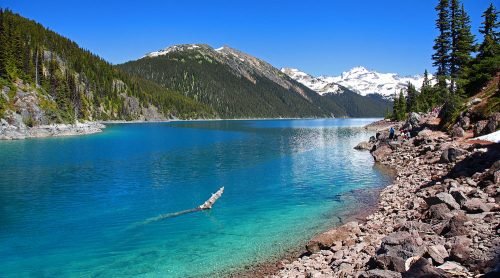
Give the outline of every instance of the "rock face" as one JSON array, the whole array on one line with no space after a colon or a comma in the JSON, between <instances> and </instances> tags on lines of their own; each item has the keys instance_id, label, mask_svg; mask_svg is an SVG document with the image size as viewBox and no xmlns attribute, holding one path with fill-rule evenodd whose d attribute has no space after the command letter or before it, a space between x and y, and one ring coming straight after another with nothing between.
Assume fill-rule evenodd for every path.
<instances>
[{"instance_id":1,"label":"rock face","mask_svg":"<svg viewBox=\"0 0 500 278\"><path fill-rule=\"evenodd\" d=\"M500 257L500 190L498 185L500 180L500 148L498 144L482 146L473 145L462 139L454 139L444 133L424 129L414 138L389 145L385 137L379 135L372 152L374 160L396 170L397 174L393 183L381 192L377 211L366 218L366 223L358 224L355 232L349 231L341 227L313 239L307 245L310 255L304 256L293 262L283 264L281 270L273 277L475 277L493 270ZM478 124L468 122L471 127Z\"/></svg>"}]
</instances>

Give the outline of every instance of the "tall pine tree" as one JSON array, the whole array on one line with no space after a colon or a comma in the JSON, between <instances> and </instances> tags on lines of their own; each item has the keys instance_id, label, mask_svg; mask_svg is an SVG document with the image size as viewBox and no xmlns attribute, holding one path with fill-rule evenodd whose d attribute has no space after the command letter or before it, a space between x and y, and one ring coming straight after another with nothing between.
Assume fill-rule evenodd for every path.
<instances>
[{"instance_id":1,"label":"tall pine tree","mask_svg":"<svg viewBox=\"0 0 500 278\"><path fill-rule=\"evenodd\" d=\"M452 0L450 8L451 10L451 41L452 41L450 58L451 92L453 94L459 91L458 94L463 93L463 89L472 59L471 53L474 51L474 37L471 32L470 22L470 18L466 12L463 5L461 5L459 0Z\"/></svg>"},{"instance_id":2,"label":"tall pine tree","mask_svg":"<svg viewBox=\"0 0 500 278\"><path fill-rule=\"evenodd\" d=\"M436 74L438 81L438 85L441 89L445 90L447 87L446 80L449 75L450 69L449 65L450 59L449 54L450 56L451 40L450 42L451 30L449 8L449 0L440 0L435 10L438 11L438 18L436 21L436 26L439 31L439 36L435 40L435 44L433 48L435 52L432 57L434 61L433 65L438 68Z\"/></svg>"},{"instance_id":3,"label":"tall pine tree","mask_svg":"<svg viewBox=\"0 0 500 278\"><path fill-rule=\"evenodd\" d=\"M489 7L483 14L484 19L480 33L484 35L484 39L482 43L479 48L478 58L482 59L484 58L493 57L499 54L499 34L497 30L499 27L498 17L498 13L492 3Z\"/></svg>"},{"instance_id":4,"label":"tall pine tree","mask_svg":"<svg viewBox=\"0 0 500 278\"><path fill-rule=\"evenodd\" d=\"M467 86L467 91L470 95L475 93L479 90L490 80L494 77L500 67L500 46L498 28L499 28L498 13L492 3L483 14L484 20L480 29L480 33L483 34L483 40L479 47L479 51L473 63L471 71L468 77L469 83Z\"/></svg>"}]
</instances>

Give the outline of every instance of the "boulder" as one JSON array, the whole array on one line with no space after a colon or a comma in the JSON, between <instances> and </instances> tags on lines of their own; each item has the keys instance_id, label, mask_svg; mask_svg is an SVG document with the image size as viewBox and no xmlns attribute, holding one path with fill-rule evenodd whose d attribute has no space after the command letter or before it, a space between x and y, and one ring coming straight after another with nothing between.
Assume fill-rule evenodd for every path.
<instances>
[{"instance_id":1,"label":"boulder","mask_svg":"<svg viewBox=\"0 0 500 278\"><path fill-rule=\"evenodd\" d=\"M306 244L306 248L308 252L313 253L319 252L321 250L326 250L328 249L337 242L342 242L346 241L351 238L355 237L361 232L357 223L358 222L350 222L336 229L334 229L318 235L313 238Z\"/></svg>"},{"instance_id":2,"label":"boulder","mask_svg":"<svg viewBox=\"0 0 500 278\"><path fill-rule=\"evenodd\" d=\"M496 131L500 124L500 112L495 112L497 113L494 113L489 117L488 122L486 126L486 133L492 133Z\"/></svg>"},{"instance_id":3,"label":"boulder","mask_svg":"<svg viewBox=\"0 0 500 278\"><path fill-rule=\"evenodd\" d=\"M402 272L406 270L405 265L406 260L412 257L417 257L421 256L425 253L426 249L422 244L422 240L417 233L401 232L394 232L385 237L382 241L380 249L378 250L374 260L378 267L399 272Z\"/></svg>"},{"instance_id":4,"label":"boulder","mask_svg":"<svg viewBox=\"0 0 500 278\"><path fill-rule=\"evenodd\" d=\"M420 125L420 120L421 118L419 114L415 112L411 112L408 117L408 119L406 123L409 124L414 128L418 128Z\"/></svg>"},{"instance_id":5,"label":"boulder","mask_svg":"<svg viewBox=\"0 0 500 278\"><path fill-rule=\"evenodd\" d=\"M443 203L439 203L441 204L438 204L430 206L428 211L430 216L430 218L438 220L448 220L452 218L453 216L451 213L451 212L447 205Z\"/></svg>"},{"instance_id":6,"label":"boulder","mask_svg":"<svg viewBox=\"0 0 500 278\"><path fill-rule=\"evenodd\" d=\"M432 245L427 248L427 253L435 262L439 264L443 264L445 261L445 259L449 257L448 251L446 249L443 245Z\"/></svg>"},{"instance_id":7,"label":"boulder","mask_svg":"<svg viewBox=\"0 0 500 278\"><path fill-rule=\"evenodd\" d=\"M456 190L452 190L454 191L450 191L450 193L458 204L461 206L463 206L468 199L464 193L460 191Z\"/></svg>"},{"instance_id":8,"label":"boulder","mask_svg":"<svg viewBox=\"0 0 500 278\"><path fill-rule=\"evenodd\" d=\"M363 141L364 142L360 142L356 147L355 145L354 149L359 150L371 150L373 146L373 144L369 142Z\"/></svg>"},{"instance_id":9,"label":"boulder","mask_svg":"<svg viewBox=\"0 0 500 278\"><path fill-rule=\"evenodd\" d=\"M460 263L466 263L469 258L471 252L472 240L468 238L465 236L457 236L452 239L451 242L450 257L451 259Z\"/></svg>"},{"instance_id":10,"label":"boulder","mask_svg":"<svg viewBox=\"0 0 500 278\"><path fill-rule=\"evenodd\" d=\"M451 132L451 136L456 138L460 137L464 137L465 136L465 132L463 128L461 127L456 127L454 128L453 128Z\"/></svg>"},{"instance_id":11,"label":"boulder","mask_svg":"<svg viewBox=\"0 0 500 278\"><path fill-rule=\"evenodd\" d=\"M482 99L480 98L476 98L472 99L471 102L470 100L468 104L469 106L471 105L475 105L481 103Z\"/></svg>"},{"instance_id":12,"label":"boulder","mask_svg":"<svg viewBox=\"0 0 500 278\"><path fill-rule=\"evenodd\" d=\"M460 205L456 202L452 195L444 192L441 192L431 197L425 198L425 202L430 206L436 205L442 203L446 204L450 209L460 209Z\"/></svg>"},{"instance_id":13,"label":"boulder","mask_svg":"<svg viewBox=\"0 0 500 278\"><path fill-rule=\"evenodd\" d=\"M401 274L398 272L388 270L374 269L373 270L363 271L365 272L358 273L358 278L401 278Z\"/></svg>"},{"instance_id":14,"label":"boulder","mask_svg":"<svg viewBox=\"0 0 500 278\"><path fill-rule=\"evenodd\" d=\"M447 148L442 152L442 154L440 160L441 163L445 163L456 162L457 158L465 153L464 151L457 148L451 147Z\"/></svg>"},{"instance_id":15,"label":"boulder","mask_svg":"<svg viewBox=\"0 0 500 278\"><path fill-rule=\"evenodd\" d=\"M461 127L465 130L468 130L470 127L470 118L466 116L462 116L464 117L461 117L459 121L460 127Z\"/></svg>"},{"instance_id":16,"label":"boulder","mask_svg":"<svg viewBox=\"0 0 500 278\"><path fill-rule=\"evenodd\" d=\"M392 149L388 145L384 144L385 145L380 145L376 147L376 149L372 152L372 156L373 156L375 161L378 162L383 161L386 157L392 153Z\"/></svg>"},{"instance_id":17,"label":"boulder","mask_svg":"<svg viewBox=\"0 0 500 278\"><path fill-rule=\"evenodd\" d=\"M399 229L399 231L406 231L410 232L415 231L419 233L430 234L434 233L433 228L432 230L432 225L423 222L417 221L406 221Z\"/></svg>"},{"instance_id":18,"label":"boulder","mask_svg":"<svg viewBox=\"0 0 500 278\"><path fill-rule=\"evenodd\" d=\"M465 227L465 222L469 221L469 218L462 211L458 211L460 212L455 214L447 223L441 233L441 235L443 235L446 237L454 237L458 236L467 235L469 231L470 227L469 229L466 225Z\"/></svg>"},{"instance_id":19,"label":"boulder","mask_svg":"<svg viewBox=\"0 0 500 278\"><path fill-rule=\"evenodd\" d=\"M469 200L468 200L464 203L463 208L469 213L474 213L489 212L490 210L490 208L486 205L482 199L478 198L473 198Z\"/></svg>"},{"instance_id":20,"label":"boulder","mask_svg":"<svg viewBox=\"0 0 500 278\"><path fill-rule=\"evenodd\" d=\"M477 137L485 134L486 128L487 124L488 126L488 121L486 120L482 120L477 122L474 127L474 137Z\"/></svg>"},{"instance_id":21,"label":"boulder","mask_svg":"<svg viewBox=\"0 0 500 278\"><path fill-rule=\"evenodd\" d=\"M446 272L440 269L433 267L431 263L427 260L423 258L421 258L415 262L410 268L409 270L403 273L402 272L402 277L405 278L415 278L430 277L434 278L447 277L452 277L448 275L447 276Z\"/></svg>"}]
</instances>

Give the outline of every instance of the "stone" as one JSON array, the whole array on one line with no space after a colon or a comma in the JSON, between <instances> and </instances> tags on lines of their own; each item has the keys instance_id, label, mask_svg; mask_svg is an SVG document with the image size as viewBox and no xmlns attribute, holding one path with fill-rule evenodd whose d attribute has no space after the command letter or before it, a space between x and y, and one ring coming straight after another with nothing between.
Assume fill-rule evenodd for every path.
<instances>
[{"instance_id":1,"label":"stone","mask_svg":"<svg viewBox=\"0 0 500 278\"><path fill-rule=\"evenodd\" d=\"M410 231L415 231L419 233L429 234L433 234L434 232L431 225L429 224L418 221L406 221L401 227L399 230L400 231L407 231L412 232Z\"/></svg>"},{"instance_id":2,"label":"stone","mask_svg":"<svg viewBox=\"0 0 500 278\"><path fill-rule=\"evenodd\" d=\"M449 257L448 251L446 249L443 245L432 245L427 248L427 252L430 257L437 263L439 264L443 264L445 260L445 259Z\"/></svg>"},{"instance_id":3,"label":"stone","mask_svg":"<svg viewBox=\"0 0 500 278\"><path fill-rule=\"evenodd\" d=\"M467 235L469 231L469 228L464 224L469 221L469 218L461 211L458 212L460 213L457 213L448 221L443 230L441 234L447 237L454 237L458 236Z\"/></svg>"},{"instance_id":4,"label":"stone","mask_svg":"<svg viewBox=\"0 0 500 278\"><path fill-rule=\"evenodd\" d=\"M385 145L377 146L376 149L372 152L372 156L373 156L375 161L378 162L383 161L386 157L392 153L392 150L388 145L384 144Z\"/></svg>"},{"instance_id":5,"label":"stone","mask_svg":"<svg viewBox=\"0 0 500 278\"><path fill-rule=\"evenodd\" d=\"M436 268L441 269L447 272L455 272L453 273L464 272L465 270L465 268L463 266L456 262L450 261L448 261Z\"/></svg>"},{"instance_id":6,"label":"stone","mask_svg":"<svg viewBox=\"0 0 500 278\"><path fill-rule=\"evenodd\" d=\"M402 277L405 278L412 278L433 277L431 278L449 277L444 270L437 268L433 267L431 263L427 260L423 258L421 258L416 262L412 265L408 271L402 273Z\"/></svg>"},{"instance_id":7,"label":"stone","mask_svg":"<svg viewBox=\"0 0 500 278\"><path fill-rule=\"evenodd\" d=\"M468 103L470 107L470 105L476 105L480 103L481 103L482 99L480 98L475 98L473 99Z\"/></svg>"},{"instance_id":8,"label":"stone","mask_svg":"<svg viewBox=\"0 0 500 278\"><path fill-rule=\"evenodd\" d=\"M429 213L431 218L439 220L447 220L453 217L450 210L446 204L443 203L439 204L433 205L429 207Z\"/></svg>"},{"instance_id":9,"label":"stone","mask_svg":"<svg viewBox=\"0 0 500 278\"><path fill-rule=\"evenodd\" d=\"M321 250L327 250L331 248L331 246L340 241L341 242L346 241L351 238L354 237L361 232L357 223L358 222L350 222L336 229L334 229L318 235L313 238L306 244L306 248L308 252L313 253L318 252Z\"/></svg>"},{"instance_id":10,"label":"stone","mask_svg":"<svg viewBox=\"0 0 500 278\"><path fill-rule=\"evenodd\" d=\"M388 270L374 269L372 270L370 270L362 272L358 274L358 278L401 278L401 274L398 272Z\"/></svg>"},{"instance_id":11,"label":"stone","mask_svg":"<svg viewBox=\"0 0 500 278\"><path fill-rule=\"evenodd\" d=\"M473 241L465 236L458 236L456 237L455 237L451 240L450 257L453 260L462 263L466 263L469 258L471 250L472 242Z\"/></svg>"},{"instance_id":12,"label":"stone","mask_svg":"<svg viewBox=\"0 0 500 278\"><path fill-rule=\"evenodd\" d=\"M470 118L466 116L464 116L460 118L459 123L461 127L465 130L466 130L470 128Z\"/></svg>"},{"instance_id":13,"label":"stone","mask_svg":"<svg viewBox=\"0 0 500 278\"><path fill-rule=\"evenodd\" d=\"M460 206L455 200L451 194L443 192L441 192L432 197L425 198L425 202L430 206L442 203L446 204L450 209L460 209Z\"/></svg>"},{"instance_id":14,"label":"stone","mask_svg":"<svg viewBox=\"0 0 500 278\"><path fill-rule=\"evenodd\" d=\"M473 132L474 132L474 137L477 137L485 134L486 128L488 124L488 121L486 120L481 120L483 121L479 121L475 124Z\"/></svg>"},{"instance_id":15,"label":"stone","mask_svg":"<svg viewBox=\"0 0 500 278\"><path fill-rule=\"evenodd\" d=\"M461 150L453 147L448 147L450 148L445 149L442 154L440 160L441 163L445 163L456 162L458 156L462 155L465 153Z\"/></svg>"},{"instance_id":16,"label":"stone","mask_svg":"<svg viewBox=\"0 0 500 278\"><path fill-rule=\"evenodd\" d=\"M485 133L492 133L496 131L500 124L500 112L495 112L497 113L494 113L489 117L488 122L486 126Z\"/></svg>"},{"instance_id":17,"label":"stone","mask_svg":"<svg viewBox=\"0 0 500 278\"><path fill-rule=\"evenodd\" d=\"M420 120L421 118L419 114L415 112L411 112L408 117L407 123L411 125L411 126L415 128L416 127L418 128L420 125Z\"/></svg>"},{"instance_id":18,"label":"stone","mask_svg":"<svg viewBox=\"0 0 500 278\"><path fill-rule=\"evenodd\" d=\"M406 232L394 232L383 238L381 247L377 252L377 254L374 259L376 264L381 268L401 272L406 271L405 262L408 258L416 256L422 256L425 252L425 247L421 244L422 240L417 234Z\"/></svg>"},{"instance_id":19,"label":"stone","mask_svg":"<svg viewBox=\"0 0 500 278\"><path fill-rule=\"evenodd\" d=\"M459 137L463 137L465 136L465 132L463 128L461 127L456 127L452 129L451 133L452 137L458 138Z\"/></svg>"},{"instance_id":20,"label":"stone","mask_svg":"<svg viewBox=\"0 0 500 278\"><path fill-rule=\"evenodd\" d=\"M364 142L360 142L356 147L355 145L354 149L359 150L371 150L373 148L373 144L369 142L363 141Z\"/></svg>"},{"instance_id":21,"label":"stone","mask_svg":"<svg viewBox=\"0 0 500 278\"><path fill-rule=\"evenodd\" d=\"M466 201L463 206L465 210L469 213L474 213L489 212L490 210L490 208L484 203L482 199L478 198L473 198L471 199Z\"/></svg>"},{"instance_id":22,"label":"stone","mask_svg":"<svg viewBox=\"0 0 500 278\"><path fill-rule=\"evenodd\" d=\"M450 193L458 204L461 206L463 206L468 199L464 193L460 191L456 190L452 191L450 191Z\"/></svg>"}]
</instances>

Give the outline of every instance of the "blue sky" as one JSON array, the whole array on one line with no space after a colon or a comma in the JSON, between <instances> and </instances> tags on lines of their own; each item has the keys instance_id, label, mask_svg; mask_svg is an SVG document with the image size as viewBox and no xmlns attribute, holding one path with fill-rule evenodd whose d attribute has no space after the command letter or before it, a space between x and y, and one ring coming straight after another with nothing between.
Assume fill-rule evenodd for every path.
<instances>
[{"instance_id":1,"label":"blue sky","mask_svg":"<svg viewBox=\"0 0 500 278\"><path fill-rule=\"evenodd\" d=\"M354 0L304 1L250 0L246 1L212 0L205 1L191 0L143 0L139 1L115 0L64 1L60 0L1 0L0 6L9 8L75 41L82 47L88 49L113 63L120 63L139 58L144 54L170 45L184 43L206 43L214 47L228 45L263 59L278 67L296 67L315 75L335 75L358 65L383 72L396 72L406 75L421 73L426 68L432 71L431 60L433 40L437 33L434 27L436 15L434 10L437 0ZM475 35L482 20L481 14L493 0L462 0L472 20Z\"/></svg>"}]
</instances>

